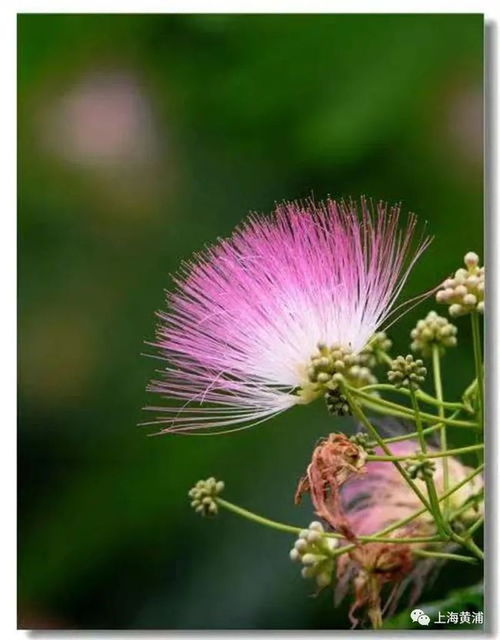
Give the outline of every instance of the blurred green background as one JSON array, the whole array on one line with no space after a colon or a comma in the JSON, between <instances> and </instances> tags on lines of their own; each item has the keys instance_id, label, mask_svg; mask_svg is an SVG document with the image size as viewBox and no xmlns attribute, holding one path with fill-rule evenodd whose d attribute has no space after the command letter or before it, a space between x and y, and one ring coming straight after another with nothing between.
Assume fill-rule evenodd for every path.
<instances>
[{"instance_id":1,"label":"blurred green background","mask_svg":"<svg viewBox=\"0 0 500 640\"><path fill-rule=\"evenodd\" d=\"M346 606L333 610L330 591L311 599L312 587L287 558L292 539L224 513L212 522L200 519L190 510L186 493L195 480L212 474L226 481L226 498L270 517L304 525L311 520L311 505L293 506L293 491L317 439L339 427L321 405L295 410L248 432L211 438L146 437L142 407L152 401L143 390L158 362L142 356L154 334L154 317L179 261L232 229L250 210L269 211L276 200L308 196L367 196L399 202L427 221L435 242L416 267L405 295L427 290L459 266L466 250L482 253L483 213L482 115L483 19L480 15L104 15L20 15L18 20L19 162L19 622L22 627L121 628L348 628ZM469 322L458 320L460 348L446 356L446 395L457 396L473 374ZM425 598L441 600L449 589L477 583L481 569L447 566ZM429 299L391 330L397 351L408 351L408 331L434 305ZM469 434L450 432L452 444L468 443Z\"/></svg>"}]
</instances>

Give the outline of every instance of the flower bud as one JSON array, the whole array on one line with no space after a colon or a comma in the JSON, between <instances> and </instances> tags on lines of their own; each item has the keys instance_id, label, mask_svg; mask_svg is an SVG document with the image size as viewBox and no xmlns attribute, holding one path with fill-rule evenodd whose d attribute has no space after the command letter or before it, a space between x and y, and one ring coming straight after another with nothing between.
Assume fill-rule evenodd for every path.
<instances>
[{"instance_id":1,"label":"flower bud","mask_svg":"<svg viewBox=\"0 0 500 640\"><path fill-rule=\"evenodd\" d=\"M468 252L464 257L464 262L466 266L470 268L477 267L479 262L479 257L476 253L472 252Z\"/></svg>"},{"instance_id":2,"label":"flower bud","mask_svg":"<svg viewBox=\"0 0 500 640\"><path fill-rule=\"evenodd\" d=\"M446 348L455 346L457 342L456 336L457 332L457 328L444 317L440 316L434 311L430 311L424 320L419 320L416 326L410 333L412 340L411 347L412 351L419 352L425 357L431 357L434 346L438 347L440 355L444 354Z\"/></svg>"},{"instance_id":3,"label":"flower bud","mask_svg":"<svg viewBox=\"0 0 500 640\"><path fill-rule=\"evenodd\" d=\"M443 283L442 287L436 294L436 301L440 303L450 305L449 312L452 317L457 317L475 311L484 312L484 267L479 267L479 258L477 254L473 252L468 252L464 257L464 263L468 269L461 268L456 271L454 277L446 279Z\"/></svg>"},{"instance_id":4,"label":"flower bud","mask_svg":"<svg viewBox=\"0 0 500 640\"><path fill-rule=\"evenodd\" d=\"M470 293L468 293L463 296L463 304L467 307L476 305L477 301L477 299L475 295Z\"/></svg>"},{"instance_id":5,"label":"flower bud","mask_svg":"<svg viewBox=\"0 0 500 640\"><path fill-rule=\"evenodd\" d=\"M319 588L321 589L326 587L331 583L332 579L332 574L328 572L321 572L323 573L319 573L316 577L316 582Z\"/></svg>"},{"instance_id":6,"label":"flower bud","mask_svg":"<svg viewBox=\"0 0 500 640\"><path fill-rule=\"evenodd\" d=\"M466 310L462 305L458 304L452 304L449 309L449 314L453 317L458 317L465 314Z\"/></svg>"},{"instance_id":7,"label":"flower bud","mask_svg":"<svg viewBox=\"0 0 500 640\"><path fill-rule=\"evenodd\" d=\"M420 384L424 382L427 371L423 364L423 360L415 360L411 354L404 357L399 355L391 364L391 370L387 373L389 381L393 383L396 388L403 387L414 390L418 389Z\"/></svg>"},{"instance_id":8,"label":"flower bud","mask_svg":"<svg viewBox=\"0 0 500 640\"><path fill-rule=\"evenodd\" d=\"M216 498L224 489L224 481L217 481L215 478L211 477L205 480L199 480L193 488L187 493L191 499L191 507L198 513L204 516L215 516L218 512L218 508Z\"/></svg>"},{"instance_id":9,"label":"flower bud","mask_svg":"<svg viewBox=\"0 0 500 640\"><path fill-rule=\"evenodd\" d=\"M303 566L301 572L302 577L307 578L315 578L317 586L321 589L327 586L331 583L335 564L335 558L333 553L338 544L338 539L330 537L325 535L324 528L320 522L313 521L306 530L300 532L299 536L289 554L290 558L293 562L301 562Z\"/></svg>"},{"instance_id":10,"label":"flower bud","mask_svg":"<svg viewBox=\"0 0 500 640\"><path fill-rule=\"evenodd\" d=\"M392 341L387 336L385 332L379 332L374 334L359 354L360 363L368 368L372 368L383 362L385 353L389 351L392 345Z\"/></svg>"},{"instance_id":11,"label":"flower bud","mask_svg":"<svg viewBox=\"0 0 500 640\"><path fill-rule=\"evenodd\" d=\"M377 363L378 354L387 349L391 343L383 332L375 335L367 346L358 354L353 353L350 348L335 344L328 346L322 343L318 347L318 352L311 359L306 369L307 378L298 393L301 403L305 404L321 396L327 396L327 404L331 413L335 415L349 415L349 405L339 391L341 383L345 381L357 388L373 384L377 382L369 367ZM338 392L333 394L328 392Z\"/></svg>"},{"instance_id":12,"label":"flower bud","mask_svg":"<svg viewBox=\"0 0 500 640\"><path fill-rule=\"evenodd\" d=\"M291 549L289 553L290 559L294 562L298 562L300 559L300 554L298 550L295 547Z\"/></svg>"},{"instance_id":13,"label":"flower bud","mask_svg":"<svg viewBox=\"0 0 500 640\"><path fill-rule=\"evenodd\" d=\"M429 459L423 460L411 460L407 462L406 466L406 470L410 478L414 479L418 478L424 480L427 478L432 478L435 471L436 467L435 463Z\"/></svg>"}]
</instances>

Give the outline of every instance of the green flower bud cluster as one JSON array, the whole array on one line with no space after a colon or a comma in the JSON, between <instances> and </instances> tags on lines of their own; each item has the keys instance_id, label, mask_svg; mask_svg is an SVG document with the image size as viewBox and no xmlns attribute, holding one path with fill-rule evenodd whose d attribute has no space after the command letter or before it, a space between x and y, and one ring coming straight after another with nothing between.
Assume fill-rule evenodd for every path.
<instances>
[{"instance_id":1,"label":"green flower bud cluster","mask_svg":"<svg viewBox=\"0 0 500 640\"><path fill-rule=\"evenodd\" d=\"M363 432L358 432L350 437L349 440L363 449L369 454L373 454L376 446L376 442L372 441L367 433Z\"/></svg>"},{"instance_id":2,"label":"green flower bud cluster","mask_svg":"<svg viewBox=\"0 0 500 640\"><path fill-rule=\"evenodd\" d=\"M387 336L386 332L379 332L374 334L367 344L359 354L360 364L368 368L372 368L379 364L383 363L383 354L388 352L392 346L392 341Z\"/></svg>"},{"instance_id":3,"label":"green flower bud cluster","mask_svg":"<svg viewBox=\"0 0 500 640\"><path fill-rule=\"evenodd\" d=\"M362 357L358 354L354 354L350 348L335 344L329 347L322 343L318 343L318 353L312 357L307 372L310 390L316 397L325 393L329 390L334 390L339 387L339 383L344 379L353 386L360 387L377 382L375 378L368 367L362 365Z\"/></svg>"},{"instance_id":4,"label":"green flower bud cluster","mask_svg":"<svg viewBox=\"0 0 500 640\"><path fill-rule=\"evenodd\" d=\"M410 460L406 462L405 468L410 478L415 479L420 479L424 480L427 478L432 478L435 471L436 467L435 463L429 459L424 460Z\"/></svg>"},{"instance_id":5,"label":"green flower bud cluster","mask_svg":"<svg viewBox=\"0 0 500 640\"><path fill-rule=\"evenodd\" d=\"M355 366L350 367L346 373L346 379L348 383L352 386L356 388L360 388L369 385L377 383L377 378L375 377L367 366L353 365ZM362 357L360 353L357 357L361 360Z\"/></svg>"},{"instance_id":6,"label":"green flower bud cluster","mask_svg":"<svg viewBox=\"0 0 500 640\"><path fill-rule=\"evenodd\" d=\"M419 320L410 335L412 339L411 348L413 352L419 352L425 357L431 357L434 345L439 346L439 353L443 355L446 347L454 347L457 343L457 328L444 317L440 316L434 311L430 311L425 319Z\"/></svg>"},{"instance_id":7,"label":"green flower bud cluster","mask_svg":"<svg viewBox=\"0 0 500 640\"><path fill-rule=\"evenodd\" d=\"M326 403L328 412L332 415L339 416L344 416L351 415L351 411L347 397L341 392L339 388L335 388L337 389L328 390L325 396Z\"/></svg>"},{"instance_id":8,"label":"green flower bud cluster","mask_svg":"<svg viewBox=\"0 0 500 640\"><path fill-rule=\"evenodd\" d=\"M479 268L479 258L477 254L470 252L464 256L464 262L467 269L461 268L456 271L454 277L446 280L443 284L443 288L437 292L436 297L437 302L450 305L449 310L449 314L453 317L464 315L473 311L484 312L484 266Z\"/></svg>"},{"instance_id":9,"label":"green flower bud cluster","mask_svg":"<svg viewBox=\"0 0 500 640\"><path fill-rule=\"evenodd\" d=\"M310 524L308 528L300 532L299 536L289 554L292 561L302 563L303 567L301 573L303 578L315 578L318 587L323 588L329 585L332 580L334 568L334 558L332 553L338 545L338 539L325 536L324 528L320 522L315 521Z\"/></svg>"},{"instance_id":10,"label":"green flower bud cluster","mask_svg":"<svg viewBox=\"0 0 500 640\"><path fill-rule=\"evenodd\" d=\"M424 382L427 371L423 365L423 361L419 359L415 361L412 355L408 355L405 357L399 356L391 362L391 368L388 372L388 379L396 388L403 387L413 390L417 390L422 382Z\"/></svg>"},{"instance_id":11,"label":"green flower bud cluster","mask_svg":"<svg viewBox=\"0 0 500 640\"><path fill-rule=\"evenodd\" d=\"M224 481L217 481L215 478L211 477L205 480L199 480L193 488L187 493L191 499L191 505L195 510L198 513L204 516L215 516L218 512L218 506L215 499L224 489Z\"/></svg>"},{"instance_id":12,"label":"green flower bud cluster","mask_svg":"<svg viewBox=\"0 0 500 640\"><path fill-rule=\"evenodd\" d=\"M359 364L359 357L353 354L351 349L338 345L333 345L330 347L322 343L317 344L318 353L313 356L309 367L307 373L310 382L325 386L331 383L335 374L345 374L350 368Z\"/></svg>"}]
</instances>

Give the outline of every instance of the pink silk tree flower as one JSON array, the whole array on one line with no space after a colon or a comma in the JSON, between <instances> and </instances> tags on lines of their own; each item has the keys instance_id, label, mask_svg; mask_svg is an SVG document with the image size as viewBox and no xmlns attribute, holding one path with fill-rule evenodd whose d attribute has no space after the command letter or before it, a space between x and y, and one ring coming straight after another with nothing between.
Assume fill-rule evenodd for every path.
<instances>
[{"instance_id":1,"label":"pink silk tree flower","mask_svg":"<svg viewBox=\"0 0 500 640\"><path fill-rule=\"evenodd\" d=\"M165 425L161 432L194 432L248 428L318 396L309 390L312 383L308 377L311 360L321 345L338 345L345 352L357 354L381 326L396 319L396 301L413 266L431 241L429 237L416 238L417 217L410 213L404 227L399 229L400 207L379 203L374 207L362 198L359 210L355 203L328 199L324 202L286 202L278 205L271 216L251 215L232 235L193 257L174 278L177 290L167 295L168 311L158 313L160 319L155 344L166 363L159 380L153 380L147 389L175 402L175 406L148 407L159 414L154 423Z\"/></svg>"}]
</instances>

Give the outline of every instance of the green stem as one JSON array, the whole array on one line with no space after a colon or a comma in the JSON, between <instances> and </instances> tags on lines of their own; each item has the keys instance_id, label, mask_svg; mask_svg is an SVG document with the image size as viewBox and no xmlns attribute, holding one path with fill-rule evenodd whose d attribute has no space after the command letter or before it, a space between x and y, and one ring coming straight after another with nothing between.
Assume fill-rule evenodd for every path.
<instances>
[{"instance_id":1,"label":"green stem","mask_svg":"<svg viewBox=\"0 0 500 640\"><path fill-rule=\"evenodd\" d=\"M384 351L380 351L379 354L379 355L384 362L390 367L392 364L393 359L392 358L388 353Z\"/></svg>"},{"instance_id":2,"label":"green stem","mask_svg":"<svg viewBox=\"0 0 500 640\"><path fill-rule=\"evenodd\" d=\"M442 401L443 395L442 385L439 346L434 343L432 350L433 372L435 390L438 400ZM449 466L446 457L443 461L443 485L444 491L447 491L449 484ZM447 438L446 425L443 423L440 433L440 443L442 452L446 452L447 448ZM444 413L444 407L440 404L438 407L438 413L442 421L445 416ZM449 506L449 502L447 499L443 504L443 510L444 514L447 514Z\"/></svg>"},{"instance_id":3,"label":"green stem","mask_svg":"<svg viewBox=\"0 0 500 640\"><path fill-rule=\"evenodd\" d=\"M479 314L476 312L472 312L471 317L472 333L476 375L478 382L478 389L479 413L478 417L480 426L482 427L484 418L484 381L483 377L482 354L479 320Z\"/></svg>"},{"instance_id":4,"label":"green stem","mask_svg":"<svg viewBox=\"0 0 500 640\"><path fill-rule=\"evenodd\" d=\"M379 536L374 535L372 536L360 536L358 537L361 541L366 542L401 543L402 544L424 543L439 542L443 539L439 536L406 537L398 537L398 538Z\"/></svg>"},{"instance_id":5,"label":"green stem","mask_svg":"<svg viewBox=\"0 0 500 640\"><path fill-rule=\"evenodd\" d=\"M446 409L455 410L461 410L465 409L465 405L459 402L447 402L436 398L419 389L416 393L418 399L424 403L436 406L441 406ZM362 392L373 391L385 391L397 393L406 397L410 397L410 390L402 388L397 388L390 384L381 384L377 383L361 387Z\"/></svg>"},{"instance_id":6,"label":"green stem","mask_svg":"<svg viewBox=\"0 0 500 640\"><path fill-rule=\"evenodd\" d=\"M367 455L367 461L392 461L397 460L401 461L410 460L421 460L435 458L443 458L450 456L459 455L479 450L484 448L484 444L478 444L449 450L441 451L434 453L427 453L423 455L397 456ZM423 433L426 430L422 430Z\"/></svg>"},{"instance_id":7,"label":"green stem","mask_svg":"<svg viewBox=\"0 0 500 640\"><path fill-rule=\"evenodd\" d=\"M424 550L415 550L412 552L416 555L424 557L441 558L447 560L454 560L463 562L471 564L476 564L478 559L457 554L441 552L436 552Z\"/></svg>"},{"instance_id":8,"label":"green stem","mask_svg":"<svg viewBox=\"0 0 500 640\"><path fill-rule=\"evenodd\" d=\"M467 548L477 557L482 560L484 560L484 555L483 551L479 548L471 538L465 538L458 535L459 534L452 533L451 538L459 544Z\"/></svg>"},{"instance_id":9,"label":"green stem","mask_svg":"<svg viewBox=\"0 0 500 640\"><path fill-rule=\"evenodd\" d=\"M399 411L389 407L381 405L378 403L372 402L363 398L362 403L364 407L385 416L392 416L398 418L407 419L411 419L413 418L412 414L410 410Z\"/></svg>"},{"instance_id":10,"label":"green stem","mask_svg":"<svg viewBox=\"0 0 500 640\"><path fill-rule=\"evenodd\" d=\"M388 438L384 438L385 444L391 443L408 440L410 439L414 439L418 437L418 432L409 432L409 433L398 436ZM423 429L423 433L426 435L436 431L437 430L441 429L442 425L441 424L437 424Z\"/></svg>"},{"instance_id":11,"label":"green stem","mask_svg":"<svg viewBox=\"0 0 500 640\"><path fill-rule=\"evenodd\" d=\"M415 417L415 420L420 447L423 454L427 454L427 446L423 429L420 414L418 403L415 393L412 390L410 394Z\"/></svg>"},{"instance_id":12,"label":"green stem","mask_svg":"<svg viewBox=\"0 0 500 640\"><path fill-rule=\"evenodd\" d=\"M436 406L440 406L446 409L457 411L465 410L466 409L464 404L460 402L451 402L443 400L442 395L435 397L427 393L422 390L417 390L417 396L419 401Z\"/></svg>"},{"instance_id":13,"label":"green stem","mask_svg":"<svg viewBox=\"0 0 500 640\"><path fill-rule=\"evenodd\" d=\"M244 518L261 525L287 533L300 534L306 527L302 527L290 525L269 519L254 513L230 502L216 496L215 500L219 506ZM436 542L442 539L436 536L414 537L401 538L379 537L374 535L372 536L359 536L359 539L364 542L393 542L409 544L412 543L419 543ZM331 532L326 532L324 536L340 539L344 539L343 535Z\"/></svg>"},{"instance_id":14,"label":"green stem","mask_svg":"<svg viewBox=\"0 0 500 640\"><path fill-rule=\"evenodd\" d=\"M479 314L475 311L471 313L471 320L473 343L474 358L475 364L477 385L478 411L478 420L482 430L484 423L484 390L483 367L482 363L483 359L479 321ZM482 462L482 456L478 453L478 462ZM479 435L476 433L476 441L479 441Z\"/></svg>"},{"instance_id":15,"label":"green stem","mask_svg":"<svg viewBox=\"0 0 500 640\"><path fill-rule=\"evenodd\" d=\"M393 410L393 415L397 415L401 417L405 417L414 418L414 412L410 409L401 405L366 394L359 389L349 386L349 391L363 400L365 404L371 408L377 409L377 407L383 409L382 413L390 414ZM422 412L420 412L420 417L422 421L434 423L442 423L452 426L469 428L478 426L477 423L449 418L441 418L438 416Z\"/></svg>"},{"instance_id":16,"label":"green stem","mask_svg":"<svg viewBox=\"0 0 500 640\"><path fill-rule=\"evenodd\" d=\"M475 413L473 408L469 399L475 394L478 386L477 377L472 382L466 389L462 395L462 399L464 403L465 410L471 413Z\"/></svg>"},{"instance_id":17,"label":"green stem","mask_svg":"<svg viewBox=\"0 0 500 640\"><path fill-rule=\"evenodd\" d=\"M481 516L467 531L464 537L467 539L468 538L472 537L473 535L476 531L484 522L484 516Z\"/></svg>"},{"instance_id":18,"label":"green stem","mask_svg":"<svg viewBox=\"0 0 500 640\"><path fill-rule=\"evenodd\" d=\"M468 539L470 540L466 540L466 545L476 556L482 560L484 560L484 552L476 545L472 539Z\"/></svg>"},{"instance_id":19,"label":"green stem","mask_svg":"<svg viewBox=\"0 0 500 640\"><path fill-rule=\"evenodd\" d=\"M286 524L263 517L236 505L221 498L217 497L215 499L218 505L234 513L258 524L274 529L288 533L292 533L297 534L305 528L303 528Z\"/></svg>"},{"instance_id":20,"label":"green stem","mask_svg":"<svg viewBox=\"0 0 500 640\"><path fill-rule=\"evenodd\" d=\"M428 507L423 507L412 514L389 525L371 536L360 536L359 540L364 543L369 542L389 542L393 543L430 542L437 542L447 540L448 536L444 539L440 536L435 536L427 538L386 538L387 535L411 522L428 511ZM288 533L298 534L306 527L300 527L289 525L268 519L253 513L221 498L215 498L218 505L223 508L258 524L266 526L270 528ZM439 501L444 500L470 481L483 470L485 464L482 464L444 494L439 497ZM356 544L346 544L334 554L339 555L348 552L356 547ZM482 552L477 547L471 540L468 541L458 538L459 543L463 544L467 542L472 543L472 547L476 549L475 553L479 558ZM340 538L345 538L342 535L328 532L324 534L329 537Z\"/></svg>"},{"instance_id":21,"label":"green stem","mask_svg":"<svg viewBox=\"0 0 500 640\"><path fill-rule=\"evenodd\" d=\"M431 510L434 519L437 527L440 534L444 535L448 534L447 530L446 523L444 522L434 481L432 476L430 476L425 473L424 478L427 488ZM415 420L419 437L420 446L423 454L427 454L427 446L421 420L418 402L413 390L411 390L411 400L415 415Z\"/></svg>"},{"instance_id":22,"label":"green stem","mask_svg":"<svg viewBox=\"0 0 500 640\"><path fill-rule=\"evenodd\" d=\"M424 514L428 510L424 507L406 517L386 527L375 534L377 536L382 536L390 533L404 526L410 522ZM484 469L484 463L477 468L471 472L471 473L438 498L440 502L444 500L460 489L463 486L469 482Z\"/></svg>"},{"instance_id":23,"label":"green stem","mask_svg":"<svg viewBox=\"0 0 500 640\"><path fill-rule=\"evenodd\" d=\"M374 537L382 537L408 524L428 511L427 507L422 507L422 508L382 529L374 534ZM471 473L451 488L439 498L439 502L443 501L461 488L470 481L477 475L482 472L484 468L484 464L481 464L478 468L474 469ZM338 556L342 553L348 552L355 548L356 544L349 544L344 546L337 552ZM465 540L459 539L459 544L464 544ZM444 541L448 540L451 536L447 536L444 540L440 537ZM480 554L482 552L478 550ZM455 541L457 541L455 536Z\"/></svg>"},{"instance_id":24,"label":"green stem","mask_svg":"<svg viewBox=\"0 0 500 640\"><path fill-rule=\"evenodd\" d=\"M378 432L365 415L358 404L353 399L345 383L342 388L351 408L356 416L365 427L373 436L377 443L388 456L393 456L392 452L378 433ZM393 464L401 475L405 481L419 498L424 506L429 510L431 510L430 505L423 494L402 466L397 460L393 460Z\"/></svg>"}]
</instances>

